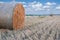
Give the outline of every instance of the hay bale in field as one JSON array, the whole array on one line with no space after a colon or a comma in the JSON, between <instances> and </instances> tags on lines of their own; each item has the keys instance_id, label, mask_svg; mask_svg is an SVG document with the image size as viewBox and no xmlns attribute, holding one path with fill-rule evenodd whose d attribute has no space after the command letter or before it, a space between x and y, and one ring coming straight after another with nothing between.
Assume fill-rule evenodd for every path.
<instances>
[{"instance_id":1,"label":"hay bale in field","mask_svg":"<svg viewBox=\"0 0 60 40\"><path fill-rule=\"evenodd\" d=\"M15 4L3 3L5 4L0 4L0 28L7 29L16 29L14 30L22 29L24 27L24 23L25 13L24 8L22 4L17 4L19 3Z\"/></svg>"},{"instance_id":2,"label":"hay bale in field","mask_svg":"<svg viewBox=\"0 0 60 40\"><path fill-rule=\"evenodd\" d=\"M53 14L50 14L50 16L53 16Z\"/></svg>"}]
</instances>

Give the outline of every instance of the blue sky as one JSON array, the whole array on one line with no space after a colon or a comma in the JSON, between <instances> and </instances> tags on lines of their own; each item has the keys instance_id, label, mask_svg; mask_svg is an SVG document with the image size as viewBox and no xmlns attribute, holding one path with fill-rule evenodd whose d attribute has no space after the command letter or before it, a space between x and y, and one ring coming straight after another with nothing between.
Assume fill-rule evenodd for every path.
<instances>
[{"instance_id":1,"label":"blue sky","mask_svg":"<svg viewBox=\"0 0 60 40\"><path fill-rule=\"evenodd\" d=\"M22 1L29 2L36 1L45 2L49 2L47 1L51 2L55 2L60 3L60 0L15 0L18 1ZM0 0L0 1L9 2L13 0L11 0Z\"/></svg>"},{"instance_id":2,"label":"blue sky","mask_svg":"<svg viewBox=\"0 0 60 40\"><path fill-rule=\"evenodd\" d=\"M28 14L52 14L50 13L56 14L60 14L60 0L15 0L15 2L17 2L22 3L25 9L25 13ZM0 0L0 2L8 2L9 3L13 1L14 0Z\"/></svg>"}]
</instances>

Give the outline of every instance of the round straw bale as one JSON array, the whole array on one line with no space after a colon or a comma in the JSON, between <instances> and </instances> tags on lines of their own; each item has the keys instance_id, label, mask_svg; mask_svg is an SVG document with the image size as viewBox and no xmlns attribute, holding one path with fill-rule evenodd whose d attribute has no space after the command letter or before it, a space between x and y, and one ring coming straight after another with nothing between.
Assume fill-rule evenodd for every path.
<instances>
[{"instance_id":1,"label":"round straw bale","mask_svg":"<svg viewBox=\"0 0 60 40\"><path fill-rule=\"evenodd\" d=\"M0 5L1 6L0 9L0 28L5 29L12 29L16 30L21 29L24 27L25 16L25 12L24 8L22 4L16 3L18 4L12 4L14 5L10 4L4 4Z\"/></svg>"}]
</instances>

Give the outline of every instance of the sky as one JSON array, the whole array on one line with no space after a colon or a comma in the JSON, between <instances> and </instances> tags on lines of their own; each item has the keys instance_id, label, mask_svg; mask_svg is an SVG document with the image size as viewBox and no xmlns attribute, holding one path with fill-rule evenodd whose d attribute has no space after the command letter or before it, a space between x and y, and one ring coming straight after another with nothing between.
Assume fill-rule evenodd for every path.
<instances>
[{"instance_id":1,"label":"sky","mask_svg":"<svg viewBox=\"0 0 60 40\"><path fill-rule=\"evenodd\" d=\"M41 14L39 15L48 14L60 14L60 0L0 0L0 3L4 3L5 2L10 3L15 2L22 3L25 9L25 13L28 14L37 14L35 15L39 14L37 15Z\"/></svg>"}]
</instances>

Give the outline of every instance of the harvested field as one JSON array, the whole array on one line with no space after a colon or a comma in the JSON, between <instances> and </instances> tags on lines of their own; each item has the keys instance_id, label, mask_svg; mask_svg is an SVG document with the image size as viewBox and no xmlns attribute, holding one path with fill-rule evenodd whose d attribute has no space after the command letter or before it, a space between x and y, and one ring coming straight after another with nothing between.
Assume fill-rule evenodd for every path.
<instances>
[{"instance_id":1,"label":"harvested field","mask_svg":"<svg viewBox=\"0 0 60 40\"><path fill-rule=\"evenodd\" d=\"M16 30L11 31L13 30L6 30L4 31L0 30L0 40L60 40L60 16L54 16L50 17L52 16L47 16L42 18L37 16L28 16L30 17L26 16L25 20L26 18L25 23L25 28L24 29L15 31Z\"/></svg>"}]
</instances>

